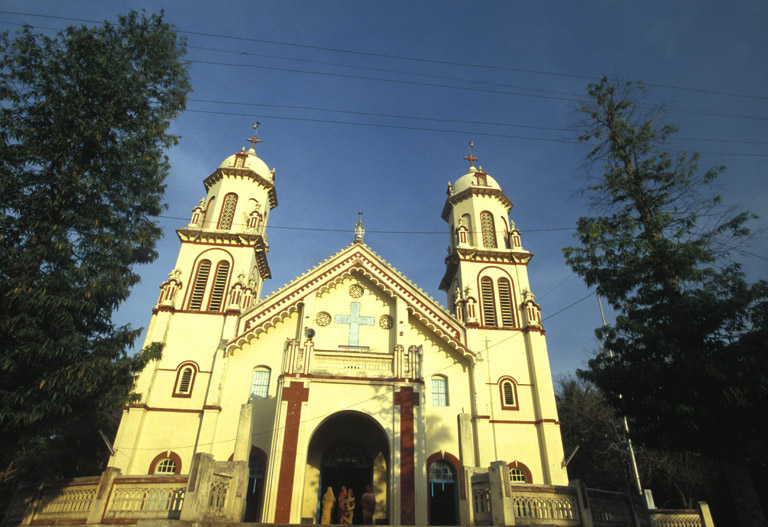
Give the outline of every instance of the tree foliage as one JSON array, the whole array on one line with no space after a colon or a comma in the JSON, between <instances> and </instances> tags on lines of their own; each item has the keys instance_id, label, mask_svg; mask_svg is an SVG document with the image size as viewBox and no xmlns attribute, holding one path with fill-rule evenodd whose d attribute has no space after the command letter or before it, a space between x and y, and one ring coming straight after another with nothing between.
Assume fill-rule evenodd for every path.
<instances>
[{"instance_id":1,"label":"tree foliage","mask_svg":"<svg viewBox=\"0 0 768 527\"><path fill-rule=\"evenodd\" d=\"M579 374L596 385L611 404L633 420L633 433L647 445L678 451L691 450L742 466L765 462L765 439L762 416L768 415L768 282L747 283L738 264L728 260L729 252L748 239L750 214L726 209L711 185L724 168L720 167L699 172L697 155L670 152L668 142L677 129L660 121L658 115L641 112L642 86L604 81L589 87L589 100L579 108L585 116L582 139L597 144L587 158L591 168L603 168L586 189L595 215L578 220L576 237L580 245L563 249L569 266L611 303L617 314L614 324L596 331L604 347Z\"/></svg>"},{"instance_id":2,"label":"tree foliage","mask_svg":"<svg viewBox=\"0 0 768 527\"><path fill-rule=\"evenodd\" d=\"M35 476L69 476L93 468L87 456L105 458L97 428L114 426L132 386L133 373L159 354L157 345L132 358L126 354L140 330L113 325L111 315L139 278L132 266L152 261L161 231L151 217L164 211L163 197L169 165L163 151L178 140L167 132L172 118L184 109L190 87L186 68L181 62L185 45L159 16L131 14L93 28L71 27L53 37L40 36L27 27L14 36L0 35L0 218L0 442L0 469L20 477L39 469ZM68 448L68 455L59 457L59 447Z\"/></svg>"},{"instance_id":3,"label":"tree foliage","mask_svg":"<svg viewBox=\"0 0 768 527\"><path fill-rule=\"evenodd\" d=\"M569 376L558 379L557 404L563 442L566 453L576 452L567 466L569 480L582 479L589 487L625 492L636 492L627 439L622 419L597 388L590 382ZM677 452L654 449L634 444L639 478L643 487L652 489L657 507L693 509L698 500L712 501L717 489L712 461L690 452Z\"/></svg>"}]
</instances>

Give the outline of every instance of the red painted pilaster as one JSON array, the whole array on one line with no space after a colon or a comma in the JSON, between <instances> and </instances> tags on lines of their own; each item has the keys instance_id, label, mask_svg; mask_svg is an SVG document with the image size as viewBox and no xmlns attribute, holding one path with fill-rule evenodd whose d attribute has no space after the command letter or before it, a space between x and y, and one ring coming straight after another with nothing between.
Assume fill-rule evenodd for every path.
<instances>
[{"instance_id":1,"label":"red painted pilaster","mask_svg":"<svg viewBox=\"0 0 768 527\"><path fill-rule=\"evenodd\" d=\"M288 403L285 422L284 440L281 461L274 523L290 523L291 506L296 460L298 438L302 407L302 403L308 401L309 388L304 387L304 382L293 382L287 387L283 388L283 401Z\"/></svg>"},{"instance_id":2,"label":"red painted pilaster","mask_svg":"<svg viewBox=\"0 0 768 527\"><path fill-rule=\"evenodd\" d=\"M400 525L415 525L415 484L414 435L414 406L419 406L419 394L414 392L412 387L403 387L400 391L394 392L394 404L400 406L400 475L401 497L401 512Z\"/></svg>"}]
</instances>

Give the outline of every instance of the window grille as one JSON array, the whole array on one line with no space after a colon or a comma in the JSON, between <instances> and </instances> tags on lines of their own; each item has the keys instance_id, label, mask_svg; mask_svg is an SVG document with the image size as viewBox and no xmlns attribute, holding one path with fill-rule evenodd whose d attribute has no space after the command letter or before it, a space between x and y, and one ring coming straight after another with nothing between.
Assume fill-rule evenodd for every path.
<instances>
[{"instance_id":1,"label":"window grille","mask_svg":"<svg viewBox=\"0 0 768 527\"><path fill-rule=\"evenodd\" d=\"M526 475L524 471L519 468L514 467L510 469L510 481L512 484L519 483L528 483Z\"/></svg>"},{"instance_id":2,"label":"window grille","mask_svg":"<svg viewBox=\"0 0 768 527\"><path fill-rule=\"evenodd\" d=\"M485 211L481 213L481 225L483 241L483 247L495 248L497 247L494 221L491 213Z\"/></svg>"},{"instance_id":3,"label":"window grille","mask_svg":"<svg viewBox=\"0 0 768 527\"><path fill-rule=\"evenodd\" d=\"M210 299L209 304L209 311L219 311L221 308L225 290L229 267L229 262L221 261L217 267Z\"/></svg>"},{"instance_id":4,"label":"window grille","mask_svg":"<svg viewBox=\"0 0 768 527\"><path fill-rule=\"evenodd\" d=\"M498 282L499 294L500 298L502 326L505 327L514 327L514 319L512 305L512 300L510 282L506 279L500 279Z\"/></svg>"},{"instance_id":5,"label":"window grille","mask_svg":"<svg viewBox=\"0 0 768 527\"><path fill-rule=\"evenodd\" d=\"M207 283L208 277L210 272L211 262L208 260L203 260L199 265L197 275L190 302L189 309L192 310L199 310L201 309L203 297Z\"/></svg>"},{"instance_id":6,"label":"window grille","mask_svg":"<svg viewBox=\"0 0 768 527\"><path fill-rule=\"evenodd\" d=\"M251 393L250 397L254 399L266 399L268 395L268 390L270 378L270 370L262 368L254 370L251 389Z\"/></svg>"},{"instance_id":7,"label":"window grille","mask_svg":"<svg viewBox=\"0 0 768 527\"><path fill-rule=\"evenodd\" d=\"M237 200L238 199L236 194L229 194L225 197L219 224L218 229L227 230L231 229L233 221Z\"/></svg>"},{"instance_id":8,"label":"window grille","mask_svg":"<svg viewBox=\"0 0 768 527\"><path fill-rule=\"evenodd\" d=\"M448 406L447 381L444 377L433 377L431 381L432 391L432 402L433 406Z\"/></svg>"},{"instance_id":9,"label":"window grille","mask_svg":"<svg viewBox=\"0 0 768 527\"><path fill-rule=\"evenodd\" d=\"M481 278L482 299L483 303L484 326L496 326L496 318L492 279L488 277Z\"/></svg>"},{"instance_id":10,"label":"window grille","mask_svg":"<svg viewBox=\"0 0 768 527\"><path fill-rule=\"evenodd\" d=\"M157 474L174 474L176 469L176 464L174 460L170 458L165 458L156 465L155 472Z\"/></svg>"},{"instance_id":11,"label":"window grille","mask_svg":"<svg viewBox=\"0 0 768 527\"><path fill-rule=\"evenodd\" d=\"M454 474L450 464L445 461L436 461L430 465L429 472L429 479L430 481L451 483L455 481Z\"/></svg>"}]
</instances>

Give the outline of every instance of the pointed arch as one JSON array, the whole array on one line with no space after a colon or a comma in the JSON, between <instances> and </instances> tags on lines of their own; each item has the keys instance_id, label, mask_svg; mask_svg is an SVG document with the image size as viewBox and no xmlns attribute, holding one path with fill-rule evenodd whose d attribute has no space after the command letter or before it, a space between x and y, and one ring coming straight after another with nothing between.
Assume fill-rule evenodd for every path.
<instances>
[{"instance_id":1,"label":"pointed arch","mask_svg":"<svg viewBox=\"0 0 768 527\"><path fill-rule=\"evenodd\" d=\"M471 246L475 246L475 235L473 229L473 224L471 219L471 215L467 213L462 215L461 219L467 229L467 238L468 236L467 243Z\"/></svg>"}]
</instances>

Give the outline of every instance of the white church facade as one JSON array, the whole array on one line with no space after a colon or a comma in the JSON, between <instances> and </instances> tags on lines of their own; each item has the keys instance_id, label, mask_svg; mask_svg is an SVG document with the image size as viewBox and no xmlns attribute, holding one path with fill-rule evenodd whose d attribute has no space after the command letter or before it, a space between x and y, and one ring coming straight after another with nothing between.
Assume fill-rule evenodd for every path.
<instances>
[{"instance_id":1,"label":"white church facade","mask_svg":"<svg viewBox=\"0 0 768 527\"><path fill-rule=\"evenodd\" d=\"M447 223L450 247L440 288L447 293L447 310L424 293L363 242L363 223L358 222L353 242L266 298L261 298L262 283L271 277L265 235L271 210L277 206L275 172L255 154L255 136L249 149L230 156L204 180L207 195L193 211L190 225L177 231L181 244L178 260L153 309L145 343L163 342L163 358L146 366L135 386L140 400L125 408L109 464L125 475L188 474L196 454L208 453L217 461L245 461L249 471L244 520L274 523L321 523L321 498L329 486L337 496L343 484L360 497L369 484L376 495L375 523L398 525L458 525L467 512L466 469L506 461L513 483L568 485L554 392L540 311L529 288L527 266L533 255L522 248L520 233L509 219L512 204L493 177L473 165L450 186L442 214Z\"/></svg>"}]
</instances>

